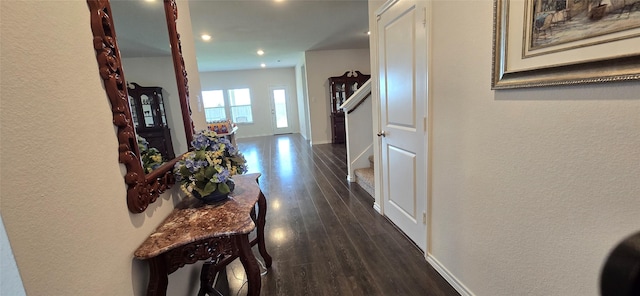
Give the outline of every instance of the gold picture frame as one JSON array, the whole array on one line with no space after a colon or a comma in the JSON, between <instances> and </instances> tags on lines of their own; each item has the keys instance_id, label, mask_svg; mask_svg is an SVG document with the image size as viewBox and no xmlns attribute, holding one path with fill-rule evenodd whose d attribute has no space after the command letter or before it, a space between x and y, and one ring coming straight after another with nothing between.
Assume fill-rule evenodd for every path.
<instances>
[{"instance_id":1,"label":"gold picture frame","mask_svg":"<svg viewBox=\"0 0 640 296\"><path fill-rule=\"evenodd\" d=\"M629 1L620 0L494 0L493 57L491 89L504 89L603 82L640 80L640 2L629 10L621 10L621 4ZM606 1L609 5L607 13L594 20L591 10L596 6L593 1L600 3ZM583 28L594 27L599 33L584 37ZM603 34L601 28L612 23L619 24L619 28L610 29ZM558 36L571 35L579 37L560 40ZM534 40L544 40L547 44L534 44ZM551 7L543 4L554 3Z\"/></svg>"}]
</instances>

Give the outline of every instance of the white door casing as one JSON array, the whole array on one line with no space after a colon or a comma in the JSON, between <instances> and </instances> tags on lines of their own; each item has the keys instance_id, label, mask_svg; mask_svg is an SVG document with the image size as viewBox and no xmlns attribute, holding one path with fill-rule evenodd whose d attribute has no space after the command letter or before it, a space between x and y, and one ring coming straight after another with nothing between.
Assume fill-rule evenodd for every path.
<instances>
[{"instance_id":1,"label":"white door casing","mask_svg":"<svg viewBox=\"0 0 640 296\"><path fill-rule=\"evenodd\" d=\"M427 199L427 155L426 151L427 127L426 119L428 94L427 73L427 64L426 13L424 1L408 0L399 0L385 7L379 15L377 27L378 40L379 82L380 104L380 120L382 187L383 212L395 224L425 252L427 247L426 203Z\"/></svg>"}]
</instances>

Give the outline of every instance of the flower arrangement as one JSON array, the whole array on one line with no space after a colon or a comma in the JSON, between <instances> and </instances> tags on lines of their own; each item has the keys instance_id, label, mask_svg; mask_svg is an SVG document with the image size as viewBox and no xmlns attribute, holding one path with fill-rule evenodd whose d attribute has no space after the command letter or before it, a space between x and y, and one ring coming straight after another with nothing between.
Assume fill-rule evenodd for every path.
<instances>
[{"instance_id":1,"label":"flower arrangement","mask_svg":"<svg viewBox=\"0 0 640 296\"><path fill-rule=\"evenodd\" d=\"M148 141L144 138L138 135L137 136L137 140L141 158L142 166L146 175L156 169L164 163L163 157L157 148L149 147Z\"/></svg>"},{"instance_id":2,"label":"flower arrangement","mask_svg":"<svg viewBox=\"0 0 640 296\"><path fill-rule=\"evenodd\" d=\"M227 194L232 190L229 186L228 182L233 175L245 173L247 171L246 160L242 154L227 138L218 136L215 132L204 130L195 134L191 143L194 150L183 155L181 159L175 164L174 169L177 181L181 183L181 187L186 193L195 195L194 190L201 198L217 191L223 194Z\"/></svg>"}]
</instances>

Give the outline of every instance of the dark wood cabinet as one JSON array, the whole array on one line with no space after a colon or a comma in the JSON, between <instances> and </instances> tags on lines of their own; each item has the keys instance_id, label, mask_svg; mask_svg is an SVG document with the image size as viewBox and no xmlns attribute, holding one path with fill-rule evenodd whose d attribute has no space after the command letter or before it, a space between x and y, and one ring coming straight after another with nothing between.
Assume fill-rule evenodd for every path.
<instances>
[{"instance_id":1,"label":"dark wood cabinet","mask_svg":"<svg viewBox=\"0 0 640 296\"><path fill-rule=\"evenodd\" d=\"M166 159L173 159L175 156L169 128L167 124L166 113L164 105L162 88L156 86L148 87L144 87L132 82L128 86L129 103L131 108L132 118L138 135L146 139L150 147L157 148Z\"/></svg>"},{"instance_id":2,"label":"dark wood cabinet","mask_svg":"<svg viewBox=\"0 0 640 296\"><path fill-rule=\"evenodd\" d=\"M345 117L344 112L337 112L331 114L332 139L332 143L345 143L346 139L345 121Z\"/></svg>"},{"instance_id":3,"label":"dark wood cabinet","mask_svg":"<svg viewBox=\"0 0 640 296\"><path fill-rule=\"evenodd\" d=\"M344 112L338 107L341 105L360 87L368 80L370 79L370 75L363 74L358 71L347 71L342 76L330 77L329 80L331 121L332 139L332 143L345 143L346 139L345 120Z\"/></svg>"}]
</instances>

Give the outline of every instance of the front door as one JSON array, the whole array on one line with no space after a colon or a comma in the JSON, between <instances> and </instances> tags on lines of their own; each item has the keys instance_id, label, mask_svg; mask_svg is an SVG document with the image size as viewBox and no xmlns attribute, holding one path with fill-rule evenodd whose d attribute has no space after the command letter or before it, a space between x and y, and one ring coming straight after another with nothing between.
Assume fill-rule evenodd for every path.
<instances>
[{"instance_id":1,"label":"front door","mask_svg":"<svg viewBox=\"0 0 640 296\"><path fill-rule=\"evenodd\" d=\"M427 183L426 169L427 165L426 141L427 137L427 62L426 13L424 1L400 0L380 14L377 26L378 38L380 85L380 119L382 185L383 213L424 251L426 251L427 239L426 217Z\"/></svg>"},{"instance_id":2,"label":"front door","mask_svg":"<svg viewBox=\"0 0 640 296\"><path fill-rule=\"evenodd\" d=\"M271 87L270 90L273 133L274 134L282 134L291 133L290 121L289 117L288 96L286 87Z\"/></svg>"}]
</instances>

